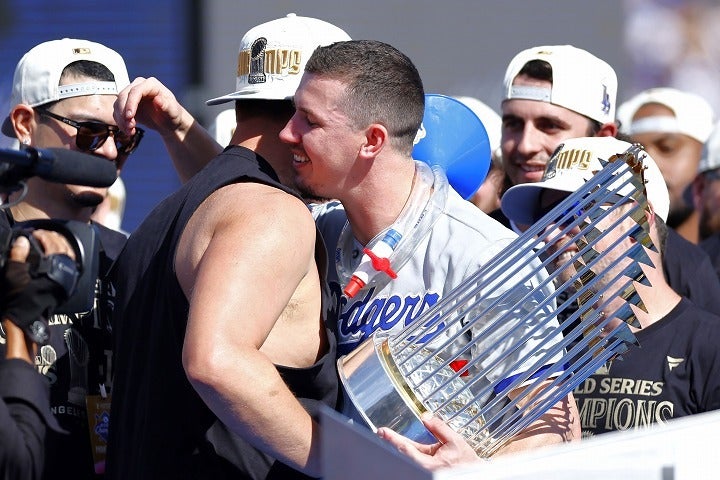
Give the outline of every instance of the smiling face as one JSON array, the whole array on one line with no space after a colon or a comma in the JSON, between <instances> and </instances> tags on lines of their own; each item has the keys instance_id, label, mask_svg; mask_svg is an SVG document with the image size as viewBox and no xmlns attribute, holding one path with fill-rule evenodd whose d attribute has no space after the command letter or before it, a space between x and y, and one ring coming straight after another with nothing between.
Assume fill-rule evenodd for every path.
<instances>
[{"instance_id":1,"label":"smiling face","mask_svg":"<svg viewBox=\"0 0 720 480\"><path fill-rule=\"evenodd\" d=\"M656 162L661 171L667 185L670 198L670 217L667 223L672 226L684 220L692 210L692 205L685 200L684 192L695 178L702 152L702 143L695 139L682 133L660 132L646 132L632 135L632 140L641 143ZM650 117L675 117L674 112L664 105L656 104L646 104L638 109L633 118L633 122Z\"/></svg>"},{"instance_id":2,"label":"smiling face","mask_svg":"<svg viewBox=\"0 0 720 480\"><path fill-rule=\"evenodd\" d=\"M361 167L356 164L358 153L365 141L365 130L354 126L344 107L345 84L340 80L305 73L294 98L296 111L280 134L280 139L289 145L294 158L295 181L300 191L308 195L342 200L344 192L356 186L360 179L359 171Z\"/></svg>"},{"instance_id":3,"label":"smiling face","mask_svg":"<svg viewBox=\"0 0 720 480\"><path fill-rule=\"evenodd\" d=\"M501 148L505 170L513 185L540 181L549 158L561 142L570 138L590 136L591 121L582 115L566 108L541 101L521 99L509 99L502 102L502 127ZM524 75L519 75L512 84L548 88L553 85L548 81L534 79Z\"/></svg>"}]
</instances>

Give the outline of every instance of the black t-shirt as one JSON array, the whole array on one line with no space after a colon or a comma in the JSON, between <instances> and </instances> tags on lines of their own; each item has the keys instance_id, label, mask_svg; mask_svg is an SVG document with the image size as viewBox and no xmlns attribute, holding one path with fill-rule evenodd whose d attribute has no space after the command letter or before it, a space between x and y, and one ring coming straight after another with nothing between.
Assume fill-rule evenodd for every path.
<instances>
[{"instance_id":1,"label":"black t-shirt","mask_svg":"<svg viewBox=\"0 0 720 480\"><path fill-rule=\"evenodd\" d=\"M713 235L702 241L699 245L708 255L719 278L720 278L720 232Z\"/></svg>"},{"instance_id":2,"label":"black t-shirt","mask_svg":"<svg viewBox=\"0 0 720 480\"><path fill-rule=\"evenodd\" d=\"M177 280L172 264L177 244L187 222L201 203L216 190L226 185L243 181L267 184L290 193L279 181L269 164L249 150L239 147L228 147L177 192L163 201L133 233L113 269L112 277L116 284L118 300L114 325L115 351L114 390L108 451L108 477L114 479L211 479L237 478L287 479L307 477L261 452L227 429L204 403L187 379L182 363L182 354L189 304ZM335 363L335 337L327 331L330 349L316 364L308 368L292 369L277 367L281 377L311 415L317 414L321 405L335 407L338 400L338 381Z\"/></svg>"},{"instance_id":3,"label":"black t-shirt","mask_svg":"<svg viewBox=\"0 0 720 480\"><path fill-rule=\"evenodd\" d=\"M574 392L580 414L583 436L590 436L611 431L641 428L654 423L664 423L672 419L713 410L720 409L720 317L699 308L685 298L665 317L652 325L639 331L636 335L640 346L631 346L622 359L613 361L608 369L602 368L577 387Z\"/></svg>"},{"instance_id":4,"label":"black t-shirt","mask_svg":"<svg viewBox=\"0 0 720 480\"><path fill-rule=\"evenodd\" d=\"M45 376L50 385L50 409L65 433L49 430L46 435L45 450L45 466L43 479L96 479L89 429L90 424L106 442L106 418L88 418L86 396L100 396L100 384L104 385L107 394L111 393L112 340L111 336L110 313L115 300L111 284L107 280L107 272L126 241L126 235L93 223L101 244L98 280L95 287L95 308L87 312L54 315L49 319L50 335L49 344L38 348L35 364L37 370ZM7 211L0 215L1 228L8 228L13 222ZM0 359L5 357L4 331L0 343ZM105 448L101 441L97 448Z\"/></svg>"},{"instance_id":5,"label":"black t-shirt","mask_svg":"<svg viewBox=\"0 0 720 480\"><path fill-rule=\"evenodd\" d=\"M710 258L702 248L690 242L673 230L669 229L663 261L663 270L670 286L679 294L689 299L698 306L710 312L720 315L720 280L715 271Z\"/></svg>"}]
</instances>

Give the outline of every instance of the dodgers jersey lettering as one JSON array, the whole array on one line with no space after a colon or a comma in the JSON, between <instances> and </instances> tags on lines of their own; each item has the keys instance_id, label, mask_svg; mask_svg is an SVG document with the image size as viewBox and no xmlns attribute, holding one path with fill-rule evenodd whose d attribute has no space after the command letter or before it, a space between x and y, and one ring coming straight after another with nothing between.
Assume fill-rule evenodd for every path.
<instances>
[{"instance_id":1,"label":"dodgers jersey lettering","mask_svg":"<svg viewBox=\"0 0 720 480\"><path fill-rule=\"evenodd\" d=\"M516 234L489 217L451 190L445 206L430 233L418 243L412 256L398 272L397 278L378 288L373 287L361 289L354 298L348 299L342 292L344 286L335 268L329 268L328 277L331 300L326 307L326 320L337 334L339 355L347 354L375 333L396 333L416 319L490 260L516 238ZM332 259L347 218L342 206L338 201L313 206L313 213ZM353 251L344 253L358 259L362 252L362 246L356 240L352 247ZM540 337L521 349L526 352L539 342L548 340ZM546 298L552 294L552 287L548 286L540 296ZM538 285L542 279L538 277L531 281L531 285ZM445 332L448 337L453 332Z\"/></svg>"}]
</instances>

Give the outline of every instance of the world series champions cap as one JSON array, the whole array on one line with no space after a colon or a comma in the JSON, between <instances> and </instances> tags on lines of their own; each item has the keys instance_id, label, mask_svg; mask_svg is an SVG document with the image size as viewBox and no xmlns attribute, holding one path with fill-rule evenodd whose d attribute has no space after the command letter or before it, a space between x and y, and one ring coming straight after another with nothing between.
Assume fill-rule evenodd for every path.
<instances>
[{"instance_id":1,"label":"world series champions cap","mask_svg":"<svg viewBox=\"0 0 720 480\"><path fill-rule=\"evenodd\" d=\"M555 46L538 46L521 51L511 61L505 73L503 88L503 100L516 99L523 99L541 101L557 105L579 113L603 124L615 122L615 105L618 85L616 73L610 65L588 52L571 45L557 45ZM534 60L546 61L552 68L552 87L548 88L512 84L526 63Z\"/></svg>"},{"instance_id":2,"label":"world series champions cap","mask_svg":"<svg viewBox=\"0 0 720 480\"><path fill-rule=\"evenodd\" d=\"M602 167L601 160L607 160L614 155L621 154L631 147L631 144L613 137L581 137L567 140L560 145L549 160L541 182L520 184L512 187L501 197L501 209L508 218L519 224L530 225L535 221L534 215L539 205L539 196L543 189L557 190L572 193L589 181ZM649 154L643 153L643 160L646 197L656 214L665 221L669 211L669 195L666 184L658 166ZM626 185L617 191L625 196L633 190L632 185ZM586 161L563 161L569 158L576 159L586 159Z\"/></svg>"},{"instance_id":3,"label":"world series champions cap","mask_svg":"<svg viewBox=\"0 0 720 480\"><path fill-rule=\"evenodd\" d=\"M216 105L236 100L251 99L277 100L292 99L303 75L305 65L314 50L319 46L324 46L340 41L346 41L351 39L348 34L338 27L318 19L300 16L290 13L285 17L267 22L252 28L243 37L240 43L237 64L236 92L206 101L206 105Z\"/></svg>"},{"instance_id":4,"label":"world series champions cap","mask_svg":"<svg viewBox=\"0 0 720 480\"><path fill-rule=\"evenodd\" d=\"M651 132L678 133L686 135L702 143L706 142L714 125L715 115L712 107L704 98L696 94L666 87L652 88L639 93L618 107L617 116L621 123L620 130L627 135L633 135ZM633 119L640 108L649 104L659 104L671 110L674 116L650 116Z\"/></svg>"},{"instance_id":5,"label":"world series champions cap","mask_svg":"<svg viewBox=\"0 0 720 480\"><path fill-rule=\"evenodd\" d=\"M48 41L37 45L24 54L16 66L13 79L13 87L10 100L10 110L20 103L34 107L59 100L73 97L97 94L106 95L116 95L130 83L124 60L117 52L98 43L79 39L62 38L64 39ZM74 84L59 85L62 72L69 64L83 60L97 62L108 68L114 77L115 82L109 82L93 80ZM7 136L16 137L8 114L3 123L2 132Z\"/></svg>"}]
</instances>

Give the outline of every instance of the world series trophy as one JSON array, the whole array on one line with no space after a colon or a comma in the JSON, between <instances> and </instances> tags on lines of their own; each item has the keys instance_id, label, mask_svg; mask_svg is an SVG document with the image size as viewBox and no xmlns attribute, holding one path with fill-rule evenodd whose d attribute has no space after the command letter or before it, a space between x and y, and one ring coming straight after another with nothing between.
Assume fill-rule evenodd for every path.
<instances>
[{"instance_id":1,"label":"world series trophy","mask_svg":"<svg viewBox=\"0 0 720 480\"><path fill-rule=\"evenodd\" d=\"M604 166L588 182L565 198L490 261L397 334L373 335L350 354L338 360L340 378L351 401L372 430L384 425L411 439L425 444L437 441L419 420L422 413L431 411L464 437L480 457L487 458L539 418L600 367L616 358L637 342L629 326L640 327L632 308L646 310L635 288L635 281L649 286L640 264L652 264L645 249L656 250L649 236L642 147L636 145L601 162ZM571 237L575 248L557 247Z\"/></svg>"}]
</instances>

